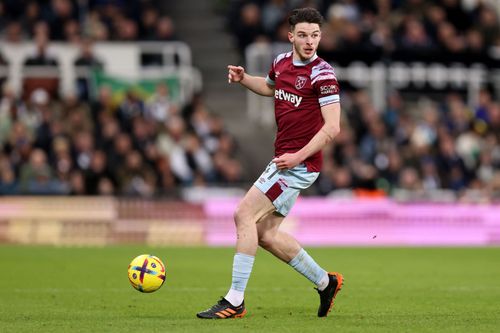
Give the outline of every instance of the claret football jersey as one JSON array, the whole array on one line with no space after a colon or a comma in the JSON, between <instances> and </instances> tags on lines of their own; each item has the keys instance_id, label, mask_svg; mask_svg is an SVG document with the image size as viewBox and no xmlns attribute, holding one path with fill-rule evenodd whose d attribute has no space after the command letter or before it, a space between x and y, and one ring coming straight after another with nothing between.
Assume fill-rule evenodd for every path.
<instances>
[{"instance_id":1,"label":"claret football jersey","mask_svg":"<svg viewBox=\"0 0 500 333\"><path fill-rule=\"evenodd\" d=\"M266 83L275 87L275 116L277 127L277 133L275 143L275 156L279 156L285 153L293 153L305 146L320 129L325 124L320 110L322 106L339 102L339 86L332 66L316 55L305 62L293 60L292 51L278 55L273 63L266 79ZM320 172L322 164L322 155L320 150L304 161L309 172Z\"/></svg>"}]
</instances>

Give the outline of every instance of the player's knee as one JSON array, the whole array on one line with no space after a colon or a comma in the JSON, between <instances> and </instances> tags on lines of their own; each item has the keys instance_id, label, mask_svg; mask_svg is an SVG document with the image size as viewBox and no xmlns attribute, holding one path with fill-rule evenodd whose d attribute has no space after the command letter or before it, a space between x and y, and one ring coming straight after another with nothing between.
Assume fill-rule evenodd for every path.
<instances>
[{"instance_id":1,"label":"player's knee","mask_svg":"<svg viewBox=\"0 0 500 333\"><path fill-rule=\"evenodd\" d=\"M238 206L234 212L233 216L236 227L241 226L248 222L248 213L246 209L242 205L238 205Z\"/></svg>"}]
</instances>

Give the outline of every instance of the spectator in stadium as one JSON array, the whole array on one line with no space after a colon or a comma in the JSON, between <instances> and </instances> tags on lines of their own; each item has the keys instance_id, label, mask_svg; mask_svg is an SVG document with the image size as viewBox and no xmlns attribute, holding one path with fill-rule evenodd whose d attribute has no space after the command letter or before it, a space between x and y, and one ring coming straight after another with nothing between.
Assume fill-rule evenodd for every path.
<instances>
[{"instance_id":1,"label":"spectator in stadium","mask_svg":"<svg viewBox=\"0 0 500 333\"><path fill-rule=\"evenodd\" d=\"M213 156L214 166L216 173L215 177L219 183L224 184L240 183L243 179L243 172L241 164L234 158L226 154L221 151L217 151Z\"/></svg>"},{"instance_id":2,"label":"spectator in stadium","mask_svg":"<svg viewBox=\"0 0 500 333\"><path fill-rule=\"evenodd\" d=\"M89 10L85 18L86 33L90 39L97 41L105 41L111 38L108 26L102 21L98 11L96 10Z\"/></svg>"},{"instance_id":3,"label":"spectator in stadium","mask_svg":"<svg viewBox=\"0 0 500 333\"><path fill-rule=\"evenodd\" d=\"M122 132L114 136L113 144L113 148L109 157L109 165L124 165L126 158L127 154L129 154L133 149L132 140L131 136L126 133Z\"/></svg>"},{"instance_id":4,"label":"spectator in stadium","mask_svg":"<svg viewBox=\"0 0 500 333\"><path fill-rule=\"evenodd\" d=\"M42 194L61 194L66 192L65 184L59 182L54 176L53 172L48 163L46 153L40 149L34 149L30 156L29 162L22 164L20 171L20 184L19 184L21 193Z\"/></svg>"},{"instance_id":5,"label":"spectator in stadium","mask_svg":"<svg viewBox=\"0 0 500 333\"><path fill-rule=\"evenodd\" d=\"M83 130L76 133L72 139L74 143L73 150L73 158L76 162L76 164L80 170L87 171L90 167L91 161L94 150L95 145L94 138L91 131Z\"/></svg>"},{"instance_id":6,"label":"spectator in stadium","mask_svg":"<svg viewBox=\"0 0 500 333\"><path fill-rule=\"evenodd\" d=\"M347 110L342 133L350 132L350 138L342 143L338 136L334 146L326 148L324 171L319 180L317 193L326 195L345 186L352 189L357 187L378 188L387 184L388 193L399 184L399 171L404 167L414 167L424 189L458 189L457 195L470 188L494 188L487 180L494 180L495 171L500 167L497 136L500 131L500 107L498 103L498 89L494 86L481 87L478 103L473 100L456 100L463 92L453 94L434 90L426 97L447 96L429 112L425 105L407 97L409 91L391 88L386 108L378 110L371 101L369 90L349 90L347 83L343 92L343 107ZM21 165L26 163L34 149L40 148L46 153L49 165L56 179L76 186L75 193L96 192L78 185L79 163L64 152L55 156L55 141L64 136L71 152L75 151L76 133L89 132L95 143L88 156L94 156L96 149L105 151L109 162L116 160L125 161L114 150L114 140L122 133L143 158L145 163L156 172L156 193L183 183L172 171L172 150L176 143L182 145L195 132L202 148L210 154L214 173L210 181L201 176L198 183L214 184L218 182L235 184L240 181L247 181L243 169L236 158L234 137L224 130L222 121L213 116L197 96L182 109L183 131L174 131L180 113L166 104L161 92L150 99L135 101L143 104L143 112L119 123L117 110L121 105L120 114L127 108L108 87L104 87L97 102L92 101L90 118L87 101L79 101L79 106L72 106L65 98L61 100L46 86L50 101L44 106L44 92L31 95L31 88L22 92L4 91L0 103L0 151L9 159L16 184L19 179ZM478 62L495 69L499 61L491 58L500 44L498 16L490 1L428 0L395 1L383 0L373 2L349 1L315 1L330 20L322 32L319 55L327 61L383 61L389 64L396 60L418 61L455 62L466 66ZM133 22L138 29L137 38L152 40L176 40L174 21L153 7L151 1L92 1L85 5L71 0L41 1L0 1L0 33L4 41L18 43L29 39L74 41L82 39L82 55L77 63L84 66L102 66L98 58L85 56L90 37L100 41L120 38L122 22ZM274 1L231 1L238 8L234 12L232 31L241 23L242 8L249 3L256 5L249 16L260 25L251 29L262 32L252 37L252 42L270 39L288 42L288 23L284 19L286 8L303 5L304 1ZM456 154L465 165L452 172L447 165L447 154L439 146L445 132L454 143ZM398 147L382 148L373 137L374 129L380 137L392 139ZM122 193L117 185L104 180L98 187L107 193ZM406 52L407 58L398 58L404 49L418 50L424 44L425 53ZM8 65L7 60L0 55L0 65ZM88 98L78 89L79 100ZM151 127L146 135L142 124ZM10 179L12 173L6 172L5 179ZM373 48L382 52L369 53ZM163 64L155 60L154 65Z\"/></svg>"},{"instance_id":7,"label":"spectator in stadium","mask_svg":"<svg viewBox=\"0 0 500 333\"><path fill-rule=\"evenodd\" d=\"M112 155L113 156L115 136L116 138L120 132L120 127L117 119L107 114L104 113L100 115L98 122L98 130L94 131L96 139L96 147L104 151L110 160Z\"/></svg>"},{"instance_id":8,"label":"spectator in stadium","mask_svg":"<svg viewBox=\"0 0 500 333\"><path fill-rule=\"evenodd\" d=\"M145 164L142 156L139 151L134 150L127 153L123 167L118 170L118 177L120 184L121 192L127 195L139 195L142 197L150 197L155 193L156 179L156 174L150 167Z\"/></svg>"},{"instance_id":9,"label":"spectator in stadium","mask_svg":"<svg viewBox=\"0 0 500 333\"><path fill-rule=\"evenodd\" d=\"M22 104L17 115L20 122L21 122L25 125L33 136L37 130L42 123L43 119L43 114L49 112L51 100L49 95L47 91L41 88L38 88L33 91L30 96L30 100L26 103Z\"/></svg>"},{"instance_id":10,"label":"spectator in stadium","mask_svg":"<svg viewBox=\"0 0 500 333\"><path fill-rule=\"evenodd\" d=\"M405 190L417 191L421 189L422 185L420 182L420 177L419 177L417 169L413 167L404 167L401 171L399 175L399 180L398 187Z\"/></svg>"},{"instance_id":11,"label":"spectator in stadium","mask_svg":"<svg viewBox=\"0 0 500 333\"><path fill-rule=\"evenodd\" d=\"M24 63L27 66L58 66L58 60L52 55L50 53L48 49L49 41L46 36L42 33L35 37L36 48L34 54L26 59Z\"/></svg>"},{"instance_id":12,"label":"spectator in stadium","mask_svg":"<svg viewBox=\"0 0 500 333\"><path fill-rule=\"evenodd\" d=\"M195 184L200 185L204 184L210 179L213 172L212 162L209 154L200 144L198 137L192 133L185 133L180 141L175 143L171 152L169 155L172 171L182 185L191 185Z\"/></svg>"},{"instance_id":13,"label":"spectator in stadium","mask_svg":"<svg viewBox=\"0 0 500 333\"><path fill-rule=\"evenodd\" d=\"M116 117L117 106L113 99L113 93L111 87L107 85L102 85L98 90L97 96L97 100L94 100L91 105L91 111L93 122L98 126L100 125L99 120L100 114L110 116Z\"/></svg>"},{"instance_id":14,"label":"spectator in stadium","mask_svg":"<svg viewBox=\"0 0 500 333\"><path fill-rule=\"evenodd\" d=\"M286 18L285 15L289 10L288 6L285 0L272 0L264 4L262 10L262 23L264 30L268 35L273 36L274 32L280 23Z\"/></svg>"},{"instance_id":15,"label":"spectator in stadium","mask_svg":"<svg viewBox=\"0 0 500 333\"><path fill-rule=\"evenodd\" d=\"M77 169L75 169L71 172L70 177L69 183L70 185L70 189L69 194L72 195L78 196L85 195L88 193L85 187L85 182L83 172Z\"/></svg>"},{"instance_id":16,"label":"spectator in stadium","mask_svg":"<svg viewBox=\"0 0 500 333\"><path fill-rule=\"evenodd\" d=\"M411 52L429 52L433 47L432 42L430 38L424 28L424 25L418 20L414 18L409 18L405 23L404 33L400 41L401 45L400 46L403 50Z\"/></svg>"},{"instance_id":17,"label":"spectator in stadium","mask_svg":"<svg viewBox=\"0 0 500 333\"><path fill-rule=\"evenodd\" d=\"M213 161L218 145L219 138L212 135L210 127L205 137L183 130L163 133L162 129L176 123L179 111L177 106L171 99L166 86L159 86L156 94L149 99L144 99L129 92L125 101L121 102L109 87L102 87L97 101L90 104L86 101L88 95L78 90L78 96L65 96L61 99L46 87L22 92L27 98L20 102L13 92L4 91L1 98L0 149L11 162L16 185L22 165L26 165L35 149L41 149L46 155L47 165L54 179L67 185L67 192L72 194L123 193L128 186L122 186L114 169L106 176L89 182L89 173L93 172L94 163L98 166L100 151L105 151L107 163L125 164L131 151L138 151L144 163L156 176L148 178L149 189L146 193L160 194L164 188L168 190L181 183L181 179L175 177L170 166L173 143L181 145L190 151L186 155L203 156L203 170L199 183L204 185L217 180ZM6 15L10 18L2 27L12 23L16 26L15 40L23 40L30 35L37 43L36 54L25 61L26 65L43 66L54 66L59 62L48 52L51 39L77 41L81 52L73 65L90 68L102 67L100 60L94 56L91 48L94 34L98 40L125 38L122 34L135 34L134 29L126 29L126 23L139 24L141 10L130 10L130 7L146 5L145 18L151 39L176 40L174 22L168 16L161 16L148 0L108 4L89 3L88 8L76 6L75 2L68 0L57 0L48 2L26 1L7 8ZM241 180L239 163L231 159L232 171L227 173L233 181ZM167 145L157 145L161 136ZM75 13L83 15L75 22ZM206 140L211 140L211 149L206 145ZM133 194L140 195L140 191L126 191ZM9 173L5 172L5 180L9 179ZM17 185L11 189L19 190ZM189 161L197 159L189 157Z\"/></svg>"},{"instance_id":18,"label":"spectator in stadium","mask_svg":"<svg viewBox=\"0 0 500 333\"><path fill-rule=\"evenodd\" d=\"M441 183L436 164L431 156L422 158L420 163L420 167L422 171L422 186L424 190L429 191L436 190L442 188Z\"/></svg>"},{"instance_id":19,"label":"spectator in stadium","mask_svg":"<svg viewBox=\"0 0 500 333\"><path fill-rule=\"evenodd\" d=\"M142 10L139 25L139 35L141 40L154 40L156 35L156 29L159 19L159 14L157 10L152 6L147 6Z\"/></svg>"},{"instance_id":20,"label":"spectator in stadium","mask_svg":"<svg viewBox=\"0 0 500 333\"><path fill-rule=\"evenodd\" d=\"M147 147L154 142L155 138L154 128L154 123L146 120L142 117L138 117L132 120L132 130L131 132L133 140L133 146L140 151L145 152Z\"/></svg>"},{"instance_id":21,"label":"spectator in stadium","mask_svg":"<svg viewBox=\"0 0 500 333\"><path fill-rule=\"evenodd\" d=\"M144 116L144 103L139 96L137 92L132 90L128 90L125 95L125 97L121 103L117 111L117 115L120 122L122 128L127 131L131 131L132 120L137 117Z\"/></svg>"},{"instance_id":22,"label":"spectator in stadium","mask_svg":"<svg viewBox=\"0 0 500 333\"><path fill-rule=\"evenodd\" d=\"M20 43L26 39L26 35L23 31L21 23L17 21L10 21L4 30L2 37L6 42L11 43Z\"/></svg>"},{"instance_id":23,"label":"spectator in stadium","mask_svg":"<svg viewBox=\"0 0 500 333\"><path fill-rule=\"evenodd\" d=\"M435 2L424 0L398 1L383 0L375 2L361 1L310 1L314 3L322 3L321 10L328 18L328 25L334 30L330 35L326 34L319 49L324 60L340 63L361 60L369 62L385 59L428 60L452 62L457 61L457 54L466 62L472 48L476 57L481 44L487 49L493 48L500 35L500 26L497 13L491 2L479 1L446 0ZM305 1L287 1L285 6L282 1L255 1L249 2L233 1L228 10L230 31L235 34L240 52L244 52L244 47L254 42L265 41L264 34L274 40L281 41L280 33L282 25L276 25L273 33L269 33L269 27L274 25L276 20L289 8L305 6ZM247 29L240 29L247 17L253 22ZM483 60L492 60L491 54L482 52L481 56ZM481 43L474 31L479 31L483 40Z\"/></svg>"},{"instance_id":24,"label":"spectator in stadium","mask_svg":"<svg viewBox=\"0 0 500 333\"><path fill-rule=\"evenodd\" d=\"M4 83L2 86L2 96L0 99L0 148L8 138L11 128L13 123L17 117L18 108L19 102L10 84Z\"/></svg>"},{"instance_id":25,"label":"spectator in stadium","mask_svg":"<svg viewBox=\"0 0 500 333\"><path fill-rule=\"evenodd\" d=\"M156 122L165 122L173 115L178 114L179 110L177 106L173 102L170 96L168 86L164 83L160 83L156 86L156 90L154 94L146 100L145 109L145 118L152 120Z\"/></svg>"},{"instance_id":26,"label":"spectator in stadium","mask_svg":"<svg viewBox=\"0 0 500 333\"><path fill-rule=\"evenodd\" d=\"M70 186L70 182L71 172L75 167L73 160L71 156L71 144L68 138L62 135L59 135L54 137L52 141L52 146L49 155L49 163L51 167L55 174L55 176L60 182L64 183L68 186Z\"/></svg>"},{"instance_id":27,"label":"spectator in stadium","mask_svg":"<svg viewBox=\"0 0 500 333\"><path fill-rule=\"evenodd\" d=\"M30 1L16 1L0 2L0 30L5 40L12 42L18 42L23 40L28 36L38 36L41 24L47 32L46 37L52 41L63 41L78 42L84 35L97 41L114 40L175 40L175 26L172 20L166 16L159 18L159 14L152 1L90 1L85 3L72 0Z\"/></svg>"},{"instance_id":28,"label":"spectator in stadium","mask_svg":"<svg viewBox=\"0 0 500 333\"><path fill-rule=\"evenodd\" d=\"M12 195L18 193L18 181L13 168L11 164L7 155L0 151L0 195Z\"/></svg>"},{"instance_id":29,"label":"spectator in stadium","mask_svg":"<svg viewBox=\"0 0 500 333\"><path fill-rule=\"evenodd\" d=\"M497 13L493 7L489 5L482 3L478 9L479 18L477 19L478 27L485 39L486 45L492 45L499 36L500 32L500 24Z\"/></svg>"},{"instance_id":30,"label":"spectator in stadium","mask_svg":"<svg viewBox=\"0 0 500 333\"><path fill-rule=\"evenodd\" d=\"M137 40L139 36L139 32L137 24L135 21L129 18L121 16L118 16L114 23L115 25L116 39L122 41L132 41Z\"/></svg>"},{"instance_id":31,"label":"spectator in stadium","mask_svg":"<svg viewBox=\"0 0 500 333\"><path fill-rule=\"evenodd\" d=\"M211 114L204 103L200 103L195 105L189 119L189 123L195 133L199 136L203 143L203 145L212 155L219 147L220 139L223 134L225 134L224 124L222 118L216 115Z\"/></svg>"},{"instance_id":32,"label":"spectator in stadium","mask_svg":"<svg viewBox=\"0 0 500 333\"><path fill-rule=\"evenodd\" d=\"M236 35L238 40L238 48L242 57L245 51L246 47L253 42L259 40L266 40L264 31L261 24L261 13L260 9L256 4L252 3L248 3L241 8L240 19L237 23L235 30Z\"/></svg>"},{"instance_id":33,"label":"spectator in stadium","mask_svg":"<svg viewBox=\"0 0 500 333\"><path fill-rule=\"evenodd\" d=\"M102 69L103 65L102 61L94 54L93 47L93 41L88 38L84 38L79 44L80 53L74 61L74 65L77 66L89 67L92 69Z\"/></svg>"},{"instance_id":34,"label":"spectator in stadium","mask_svg":"<svg viewBox=\"0 0 500 333\"><path fill-rule=\"evenodd\" d=\"M154 36L154 40L163 41L173 41L178 40L178 38L175 31L175 26L173 21L170 17L166 16L162 16L164 17L160 17L157 23L156 28L156 35Z\"/></svg>"},{"instance_id":35,"label":"spectator in stadium","mask_svg":"<svg viewBox=\"0 0 500 333\"><path fill-rule=\"evenodd\" d=\"M462 5L460 0L442 0L441 5L446 13L447 19L456 29L460 31L464 31L471 26L471 18L468 14L464 9Z\"/></svg>"},{"instance_id":36,"label":"spectator in stadium","mask_svg":"<svg viewBox=\"0 0 500 333\"><path fill-rule=\"evenodd\" d=\"M308 188L317 178L321 169L321 151L340 131L340 116L339 87L332 67L316 55L316 51L321 38L321 26L323 19L320 13L311 7L293 11L289 17L290 30L289 39L292 45L292 52L281 54L274 60L267 78L248 75L243 67L228 65L228 83L237 82L255 93L265 96L275 96L275 112L278 128L275 144L275 157L247 193L236 210L234 217L237 233L236 253L233 260L233 277L231 287L225 297L210 308L197 314L199 318L214 319L243 317L246 313L244 301L244 292L251 273L258 244L291 266L316 285L320 296L319 317L325 317L330 310L334 299L343 282L341 273L326 273L292 236L278 229L295 202L301 190Z\"/></svg>"},{"instance_id":37,"label":"spectator in stadium","mask_svg":"<svg viewBox=\"0 0 500 333\"><path fill-rule=\"evenodd\" d=\"M29 1L26 5L26 7L23 18L20 21L22 25L22 30L32 36L36 23L42 19L42 15L40 5L37 1Z\"/></svg>"},{"instance_id":38,"label":"spectator in stadium","mask_svg":"<svg viewBox=\"0 0 500 333\"><path fill-rule=\"evenodd\" d=\"M493 103L492 103L491 107L488 110L488 128L491 133L500 133L500 104L497 102Z\"/></svg>"},{"instance_id":39,"label":"spectator in stadium","mask_svg":"<svg viewBox=\"0 0 500 333\"><path fill-rule=\"evenodd\" d=\"M89 103L82 99L75 93L68 93L64 98L62 102L63 110L65 117L69 118L71 126L75 129L87 129L92 130L96 125L92 119L92 113Z\"/></svg>"},{"instance_id":40,"label":"spectator in stadium","mask_svg":"<svg viewBox=\"0 0 500 333\"><path fill-rule=\"evenodd\" d=\"M395 145L388 150L386 157L387 158L386 163L387 163L385 167L381 168L380 173L380 178L387 182L386 186L387 186L386 190L390 191L392 189L398 184L399 180L400 172L403 167L403 159L400 153Z\"/></svg>"},{"instance_id":41,"label":"spectator in stadium","mask_svg":"<svg viewBox=\"0 0 500 333\"><path fill-rule=\"evenodd\" d=\"M52 0L47 12L45 16L50 28L50 39L57 41L67 40L64 27L65 27L67 23L73 21L78 23L78 13L77 9L72 1L68 0Z\"/></svg>"},{"instance_id":42,"label":"spectator in stadium","mask_svg":"<svg viewBox=\"0 0 500 333\"><path fill-rule=\"evenodd\" d=\"M168 160L168 156L160 155L156 161L156 165L155 167L158 173L158 185L161 190L162 195L163 194L171 192L175 189L176 185L175 178L170 167L170 164Z\"/></svg>"},{"instance_id":43,"label":"spectator in stadium","mask_svg":"<svg viewBox=\"0 0 500 333\"><path fill-rule=\"evenodd\" d=\"M84 173L85 182L85 186L87 193L91 195L96 195L100 193L100 186L103 181L109 181L113 184L114 177L113 176L109 169L107 161L107 155L103 151L99 150L95 150L92 154L90 166Z\"/></svg>"}]
</instances>

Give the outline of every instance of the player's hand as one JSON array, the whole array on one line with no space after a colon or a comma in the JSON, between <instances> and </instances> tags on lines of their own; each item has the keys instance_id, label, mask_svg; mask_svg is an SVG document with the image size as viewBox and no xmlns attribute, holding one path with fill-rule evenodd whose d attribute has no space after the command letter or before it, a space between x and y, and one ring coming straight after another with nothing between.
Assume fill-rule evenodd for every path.
<instances>
[{"instance_id":1,"label":"player's hand","mask_svg":"<svg viewBox=\"0 0 500 333\"><path fill-rule=\"evenodd\" d=\"M297 153L286 153L272 160L272 162L274 162L279 170L284 170L291 169L298 165L302 162L301 158L299 157Z\"/></svg>"},{"instance_id":2,"label":"player's hand","mask_svg":"<svg viewBox=\"0 0 500 333\"><path fill-rule=\"evenodd\" d=\"M243 67L239 66L228 65L228 82L230 83L235 82L239 82L243 79L245 71Z\"/></svg>"}]
</instances>

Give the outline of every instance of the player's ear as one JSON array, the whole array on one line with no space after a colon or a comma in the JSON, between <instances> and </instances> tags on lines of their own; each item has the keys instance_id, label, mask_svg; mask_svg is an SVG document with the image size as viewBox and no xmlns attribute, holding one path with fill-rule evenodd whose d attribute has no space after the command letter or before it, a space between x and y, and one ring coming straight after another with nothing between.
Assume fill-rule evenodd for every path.
<instances>
[{"instance_id":1,"label":"player's ear","mask_svg":"<svg viewBox=\"0 0 500 333\"><path fill-rule=\"evenodd\" d=\"M294 37L293 32L290 32L289 30L288 34L288 38L291 43L293 43L294 39Z\"/></svg>"}]
</instances>

